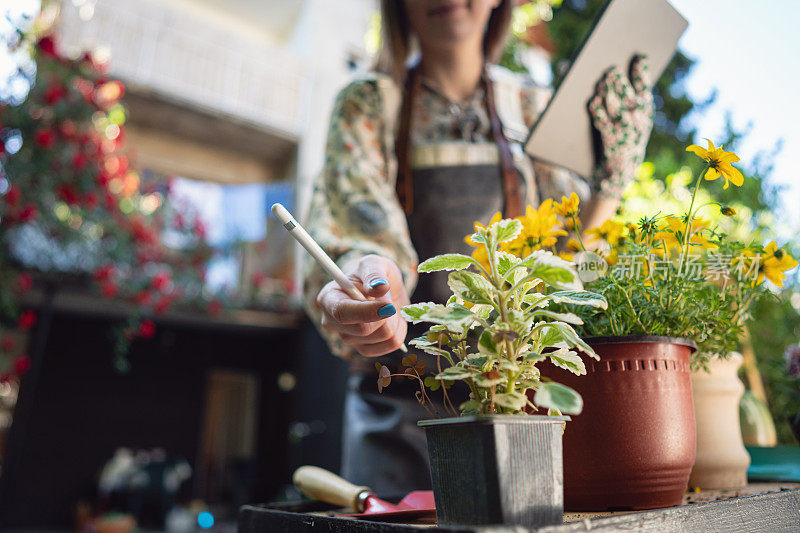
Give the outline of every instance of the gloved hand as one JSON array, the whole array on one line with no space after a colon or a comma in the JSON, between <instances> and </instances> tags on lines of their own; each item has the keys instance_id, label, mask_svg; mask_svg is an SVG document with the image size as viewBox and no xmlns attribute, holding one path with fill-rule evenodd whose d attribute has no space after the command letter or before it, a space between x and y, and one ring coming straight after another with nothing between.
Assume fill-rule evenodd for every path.
<instances>
[{"instance_id":1,"label":"gloved hand","mask_svg":"<svg viewBox=\"0 0 800 533\"><path fill-rule=\"evenodd\" d=\"M647 60L646 56L636 56L632 61L629 79L616 66L609 69L597 84L595 94L589 103L589 112L602 140L602 150L600 166L595 176L595 187L602 195L618 198L629 182L633 180L644 158L645 149L653 126L653 98Z\"/></svg>"}]
</instances>

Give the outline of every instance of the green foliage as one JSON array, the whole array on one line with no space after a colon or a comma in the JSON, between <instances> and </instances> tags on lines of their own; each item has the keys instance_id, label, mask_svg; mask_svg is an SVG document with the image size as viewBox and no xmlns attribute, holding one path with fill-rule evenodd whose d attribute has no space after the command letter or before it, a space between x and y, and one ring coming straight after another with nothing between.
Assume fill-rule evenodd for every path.
<instances>
[{"instance_id":1,"label":"green foliage","mask_svg":"<svg viewBox=\"0 0 800 533\"><path fill-rule=\"evenodd\" d=\"M800 411L800 381L787 376L784 354L788 341L797 342L800 337L800 316L792 304L791 295L793 291L787 290L778 297L761 299L755 303L752 312L758 319L749 327L752 345L759 364L759 369L764 380L770 411L775 422L779 442L785 444L793 444L797 443L787 422L787 417L795 417ZM796 296L794 302L800 302Z\"/></svg>"},{"instance_id":2,"label":"green foliage","mask_svg":"<svg viewBox=\"0 0 800 533\"><path fill-rule=\"evenodd\" d=\"M450 271L447 282L454 295L446 304L426 303L413 304L403 308L402 315L411 323L427 322L433 324L425 335L409 341L411 346L437 356L439 369L444 359L448 365L435 375L422 378L419 369L408 368L403 375L418 379L420 386L418 397L423 404L429 403L429 393L442 389L445 404L453 414L458 414L447 395L447 386L457 381L465 381L471 390L470 399L459 407L462 413L488 414L492 413L521 414L541 408L558 413L579 414L583 403L577 392L563 385L542 381L536 365L548 357L555 365L579 375L587 373L580 352L597 359L596 355L569 324L581 324L580 318L573 313L553 311L549 306L566 302L579 307L606 308L606 303L601 295L584 291L572 264L545 251L538 250L521 259L497 249L499 244L514 239L523 228L518 220L506 219L477 230L472 240L483 243L489 259L488 269L465 255L447 254L431 258L419 265L419 272ZM384 388L392 376L386 367L379 366L378 388ZM477 272L465 269L472 266Z\"/></svg>"}]
</instances>

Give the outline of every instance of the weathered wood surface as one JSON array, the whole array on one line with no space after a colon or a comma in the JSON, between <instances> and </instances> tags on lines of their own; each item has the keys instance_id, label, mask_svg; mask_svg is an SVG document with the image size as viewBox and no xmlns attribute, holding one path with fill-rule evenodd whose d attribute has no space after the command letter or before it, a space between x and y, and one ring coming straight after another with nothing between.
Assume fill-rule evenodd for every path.
<instances>
[{"instance_id":1,"label":"weathered wood surface","mask_svg":"<svg viewBox=\"0 0 800 533\"><path fill-rule=\"evenodd\" d=\"M550 533L591 531L682 532L757 532L772 533L800 531L800 492L796 484L772 485L761 484L738 491L723 492L717 491L687 494L687 504L672 508L629 513L567 513L564 524L533 530L519 527L475 526L453 527L430 525L380 523L340 518L323 513L313 514L277 510L256 506L245 506L240 510L239 527L240 533L262 533L278 531L318 533L424 533L437 531L453 533L521 533L536 531ZM775 492L762 493L768 490L779 490Z\"/></svg>"}]
</instances>

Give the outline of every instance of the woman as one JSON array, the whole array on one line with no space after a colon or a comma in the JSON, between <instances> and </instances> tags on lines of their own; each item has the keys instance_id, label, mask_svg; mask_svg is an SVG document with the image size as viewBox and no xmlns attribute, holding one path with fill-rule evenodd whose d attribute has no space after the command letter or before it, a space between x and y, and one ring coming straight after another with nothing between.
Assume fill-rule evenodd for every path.
<instances>
[{"instance_id":1,"label":"woman","mask_svg":"<svg viewBox=\"0 0 800 533\"><path fill-rule=\"evenodd\" d=\"M521 215L525 206L576 192L582 199L585 228L595 226L615 212L622 189L633 177L642 159L652 122L652 98L644 80L644 61L634 61L630 81L615 69L604 76L589 107L602 142L602 164L591 180L525 157L520 147L551 93L525 78L490 64L502 51L514 1L506 0L382 0L384 47L381 64L385 73L351 83L337 97L328 138L325 167L316 183L308 223L310 233L363 291L370 301L354 301L312 264L308 262L305 289L306 307L336 355L350 359L352 373L346 402L342 475L354 483L367 485L381 494L396 494L429 486L425 438L415 423L427 415L414 399L413 384L393 384L382 396L377 395L375 361L398 367L398 358L374 359L397 350L406 339L407 325L397 311L411 301L445 301L449 293L442 277L427 275L417 282L417 261L442 252L467 251L462 239L476 221L486 221L498 210L509 216ZM406 65L413 43L419 47L419 61L407 70Z\"/></svg>"}]
</instances>

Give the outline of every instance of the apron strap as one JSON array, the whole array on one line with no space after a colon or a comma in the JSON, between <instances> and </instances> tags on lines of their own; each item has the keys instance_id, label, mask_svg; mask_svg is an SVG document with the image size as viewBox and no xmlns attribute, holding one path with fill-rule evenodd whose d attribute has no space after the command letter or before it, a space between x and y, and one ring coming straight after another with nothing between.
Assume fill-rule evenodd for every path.
<instances>
[{"instance_id":1,"label":"apron strap","mask_svg":"<svg viewBox=\"0 0 800 533\"><path fill-rule=\"evenodd\" d=\"M398 199L407 216L414 212L413 198L412 159L411 138L410 133L413 104L419 89L418 64L408 70L403 92L398 133L395 145L395 153L398 164L398 171L396 181L396 188ZM485 89L485 103L491 124L493 137L500 153L504 198L504 216L510 218L521 216L523 212L523 201L520 189L520 176L513 162L513 158L508 141L504 134L496 109L492 82L485 67L481 79Z\"/></svg>"}]
</instances>

